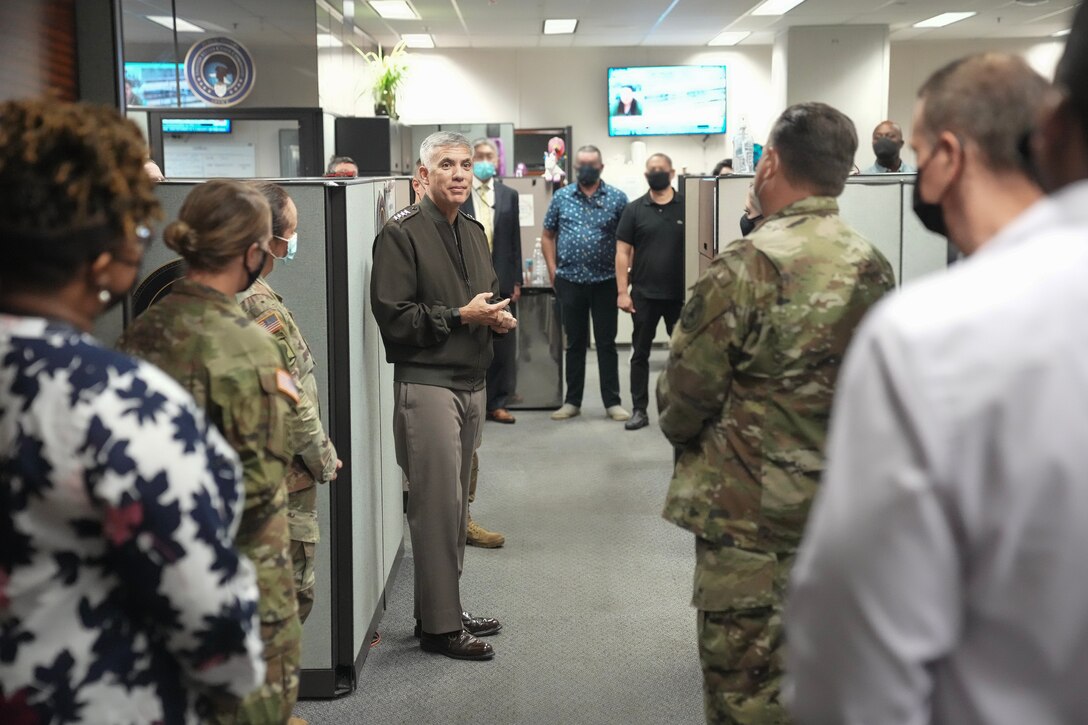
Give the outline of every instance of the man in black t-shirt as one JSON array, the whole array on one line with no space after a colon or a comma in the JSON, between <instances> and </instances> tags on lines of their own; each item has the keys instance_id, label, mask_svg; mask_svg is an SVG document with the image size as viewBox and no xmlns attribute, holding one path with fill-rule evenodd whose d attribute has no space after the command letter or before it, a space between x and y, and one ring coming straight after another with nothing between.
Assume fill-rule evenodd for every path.
<instances>
[{"instance_id":1,"label":"man in black t-shirt","mask_svg":"<svg viewBox=\"0 0 1088 725\"><path fill-rule=\"evenodd\" d=\"M646 164L646 177L651 191L626 205L617 229L616 276L618 292L617 306L632 315L634 328L630 368L633 409L632 416L625 424L626 430L635 430L647 426L649 355L659 321L663 318L670 335L684 305L684 199L671 185L675 174L670 157L659 153L649 157Z\"/></svg>"}]
</instances>

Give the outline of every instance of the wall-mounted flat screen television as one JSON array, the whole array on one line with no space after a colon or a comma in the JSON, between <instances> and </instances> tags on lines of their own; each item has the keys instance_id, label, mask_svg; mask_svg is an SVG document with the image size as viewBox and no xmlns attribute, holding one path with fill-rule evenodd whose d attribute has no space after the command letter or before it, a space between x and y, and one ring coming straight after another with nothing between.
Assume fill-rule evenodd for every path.
<instances>
[{"instance_id":1,"label":"wall-mounted flat screen television","mask_svg":"<svg viewBox=\"0 0 1088 725\"><path fill-rule=\"evenodd\" d=\"M165 62L126 62L124 66L126 102L126 107L203 107L208 105L193 93L188 83L182 64Z\"/></svg>"},{"instance_id":2,"label":"wall-mounted flat screen television","mask_svg":"<svg viewBox=\"0 0 1088 725\"><path fill-rule=\"evenodd\" d=\"M202 119L192 118L170 119L165 118L161 120L162 132L170 134L193 133L205 133L212 134L231 133L232 129L231 119Z\"/></svg>"},{"instance_id":3,"label":"wall-mounted flat screen television","mask_svg":"<svg viewBox=\"0 0 1088 725\"><path fill-rule=\"evenodd\" d=\"M641 136L695 134L720 134L726 132L726 66L645 66L641 67L613 67L608 70L608 112L610 136Z\"/></svg>"}]
</instances>

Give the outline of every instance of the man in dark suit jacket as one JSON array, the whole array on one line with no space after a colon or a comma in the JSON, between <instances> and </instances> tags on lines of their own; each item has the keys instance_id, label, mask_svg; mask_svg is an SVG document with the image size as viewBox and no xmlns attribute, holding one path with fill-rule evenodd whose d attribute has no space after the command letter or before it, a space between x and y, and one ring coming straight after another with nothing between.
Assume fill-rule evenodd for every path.
<instances>
[{"instance_id":1,"label":"man in dark suit jacket","mask_svg":"<svg viewBox=\"0 0 1088 725\"><path fill-rule=\"evenodd\" d=\"M500 296L511 299L510 310L514 315L523 280L518 194L495 178L498 158L496 146L489 139L480 139L473 144L474 173L471 193L461 209L481 222L491 248L493 265L498 277ZM512 425L516 420L505 407L516 386L516 338L513 333L493 337L494 358L487 372L486 419ZM466 544L486 548L500 548L506 540L503 534L487 530L474 520L469 512ZM474 502L479 470L479 456L473 455L469 502Z\"/></svg>"},{"instance_id":2,"label":"man in dark suit jacket","mask_svg":"<svg viewBox=\"0 0 1088 725\"><path fill-rule=\"evenodd\" d=\"M474 142L474 167L473 190L461 208L483 224L492 252L493 264L498 277L500 294L511 300L511 313L516 315L515 306L520 296L523 274L518 194L495 178L498 156L495 144L486 138ZM494 358L487 374L487 420L511 424L516 420L505 408L516 387L516 334L508 334L494 339Z\"/></svg>"}]
</instances>

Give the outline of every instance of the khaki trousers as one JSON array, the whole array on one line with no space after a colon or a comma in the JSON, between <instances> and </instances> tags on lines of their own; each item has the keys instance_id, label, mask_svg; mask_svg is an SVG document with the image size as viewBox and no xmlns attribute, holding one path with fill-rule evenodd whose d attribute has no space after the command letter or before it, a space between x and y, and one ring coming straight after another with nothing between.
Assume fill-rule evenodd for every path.
<instances>
[{"instance_id":1,"label":"khaki trousers","mask_svg":"<svg viewBox=\"0 0 1088 725\"><path fill-rule=\"evenodd\" d=\"M413 550L415 578L415 617L421 621L424 632L435 634L460 630L462 609L459 591L459 578L462 569L466 539L470 480L473 454L480 441L486 394L484 390L469 392L412 383L395 383L394 438L398 463L409 481L408 520Z\"/></svg>"}]
</instances>

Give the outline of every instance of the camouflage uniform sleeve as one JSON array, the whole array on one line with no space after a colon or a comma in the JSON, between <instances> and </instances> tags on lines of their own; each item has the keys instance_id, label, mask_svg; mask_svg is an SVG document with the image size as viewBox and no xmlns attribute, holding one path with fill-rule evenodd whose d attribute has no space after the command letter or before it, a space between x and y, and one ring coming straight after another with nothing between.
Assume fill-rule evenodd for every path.
<instances>
[{"instance_id":1,"label":"camouflage uniform sleeve","mask_svg":"<svg viewBox=\"0 0 1088 725\"><path fill-rule=\"evenodd\" d=\"M239 300L239 304L250 319L257 321L272 313L280 317L279 324L267 329L272 329L272 335L284 356L287 367L297 381L300 377L297 352L287 333L287 325L285 319L285 312L281 303L272 296L267 294L251 294Z\"/></svg>"},{"instance_id":2,"label":"camouflage uniform sleeve","mask_svg":"<svg viewBox=\"0 0 1088 725\"><path fill-rule=\"evenodd\" d=\"M263 623L279 622L292 616L297 610L290 559L285 478L286 466L290 459L289 424L298 400L297 386L287 370L273 363L283 360L276 347L271 347L270 364L246 365L234 360L210 360L208 365L211 396L221 417L221 431L238 454L242 464L245 493L245 506L236 541L239 548L256 565L261 595L259 605L260 618Z\"/></svg>"},{"instance_id":3,"label":"camouflage uniform sleeve","mask_svg":"<svg viewBox=\"0 0 1088 725\"><path fill-rule=\"evenodd\" d=\"M323 482L330 480L335 472L336 453L322 425L317 402L308 392L309 386L304 385L299 363L300 355L289 333L290 327L287 323L288 312L275 297L264 294L253 294L242 299L239 303L249 317L256 321L271 315L280 317L268 329L284 356L288 369L294 378L299 400L295 408L295 416L289 425L290 450L302 458L305 465L316 481Z\"/></svg>"},{"instance_id":4,"label":"camouflage uniform sleeve","mask_svg":"<svg viewBox=\"0 0 1088 725\"><path fill-rule=\"evenodd\" d=\"M336 451L322 424L316 403L305 391L305 386L298 385L299 403L296 409L297 414L295 424L292 428L292 447L301 458L316 481L325 482L331 480L336 471Z\"/></svg>"},{"instance_id":5,"label":"camouflage uniform sleeve","mask_svg":"<svg viewBox=\"0 0 1088 725\"><path fill-rule=\"evenodd\" d=\"M754 296L757 292L750 267L744 263L741 250L732 250L720 255L694 287L670 343L670 354L666 369L658 379L657 392L660 425L665 436L676 445L683 445L699 436L707 422L721 414L733 375L735 362L751 334L758 334L761 313ZM759 256L753 250L746 256Z\"/></svg>"}]
</instances>

